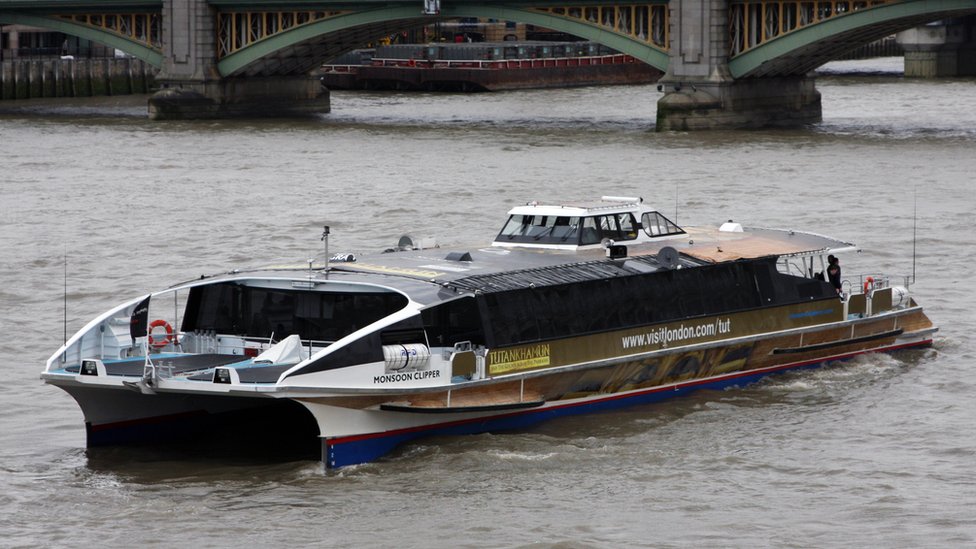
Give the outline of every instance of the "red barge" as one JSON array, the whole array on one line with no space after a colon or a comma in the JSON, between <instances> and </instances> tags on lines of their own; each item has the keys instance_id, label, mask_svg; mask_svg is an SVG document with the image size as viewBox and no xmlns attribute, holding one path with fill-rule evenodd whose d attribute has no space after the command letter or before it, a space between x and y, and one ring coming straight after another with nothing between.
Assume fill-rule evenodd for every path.
<instances>
[{"instance_id":1,"label":"red barge","mask_svg":"<svg viewBox=\"0 0 976 549\"><path fill-rule=\"evenodd\" d=\"M463 91L495 91L519 89L552 88L598 85L644 84L656 82L662 74L659 70L629 55L622 54L593 42L481 42L471 43L393 45L352 52L323 65L321 75L323 85L334 90L372 89L378 90Z\"/></svg>"}]
</instances>

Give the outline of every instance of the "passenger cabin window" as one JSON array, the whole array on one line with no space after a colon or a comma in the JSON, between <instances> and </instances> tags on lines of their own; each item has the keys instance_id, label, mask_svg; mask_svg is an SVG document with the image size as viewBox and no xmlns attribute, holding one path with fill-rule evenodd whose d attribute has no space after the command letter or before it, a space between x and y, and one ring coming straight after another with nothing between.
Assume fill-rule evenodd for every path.
<instances>
[{"instance_id":1,"label":"passenger cabin window","mask_svg":"<svg viewBox=\"0 0 976 549\"><path fill-rule=\"evenodd\" d=\"M354 331L402 309L408 302L402 294L387 292L352 293L312 292L252 287L230 283L220 283L191 288L182 327L184 331L213 330L218 333L279 340L296 333L304 340L332 342Z\"/></svg>"},{"instance_id":2,"label":"passenger cabin window","mask_svg":"<svg viewBox=\"0 0 976 549\"><path fill-rule=\"evenodd\" d=\"M685 233L686 232L658 212L648 212L643 215L642 220L643 229L648 236L653 237L665 236Z\"/></svg>"},{"instance_id":3,"label":"passenger cabin window","mask_svg":"<svg viewBox=\"0 0 976 549\"><path fill-rule=\"evenodd\" d=\"M482 345L486 342L481 320L481 315L475 297L464 297L424 309L421 313L424 327L431 345L441 347L449 347L459 342L469 341L477 345Z\"/></svg>"}]
</instances>

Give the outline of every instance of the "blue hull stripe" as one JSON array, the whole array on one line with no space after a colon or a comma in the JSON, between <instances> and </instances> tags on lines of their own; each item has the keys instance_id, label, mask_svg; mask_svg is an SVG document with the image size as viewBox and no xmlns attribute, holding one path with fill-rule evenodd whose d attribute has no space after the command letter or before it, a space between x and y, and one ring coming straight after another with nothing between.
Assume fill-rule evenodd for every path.
<instances>
[{"instance_id":1,"label":"blue hull stripe","mask_svg":"<svg viewBox=\"0 0 976 549\"><path fill-rule=\"evenodd\" d=\"M401 443L424 436L471 434L524 428L557 417L610 410L640 404L657 402L701 389L721 389L727 387L752 383L768 375L783 371L816 368L826 363L847 360L858 355L877 352L888 352L915 347L930 346L933 340L928 340L792 363L756 370L728 374L723 376L685 382L617 395L609 395L585 401L490 416L369 434L323 439L323 456L328 467L340 467L373 461L388 453Z\"/></svg>"}]
</instances>

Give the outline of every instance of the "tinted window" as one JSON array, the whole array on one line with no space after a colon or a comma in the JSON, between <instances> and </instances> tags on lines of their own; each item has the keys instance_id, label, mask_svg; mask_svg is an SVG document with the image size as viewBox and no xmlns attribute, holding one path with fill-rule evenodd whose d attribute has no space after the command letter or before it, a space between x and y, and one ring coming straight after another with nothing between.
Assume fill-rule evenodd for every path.
<instances>
[{"instance_id":1,"label":"tinted window","mask_svg":"<svg viewBox=\"0 0 976 549\"><path fill-rule=\"evenodd\" d=\"M774 258L760 260L736 262L605 279L484 294L478 297L483 315L488 347L495 347L625 328L753 309L765 305L778 305L813 299L836 298L828 283L775 273Z\"/></svg>"},{"instance_id":2,"label":"tinted window","mask_svg":"<svg viewBox=\"0 0 976 549\"><path fill-rule=\"evenodd\" d=\"M481 318L476 301L472 296L451 301L423 310L421 314L429 342L433 346L452 346L456 343L464 341L470 341L475 344L484 344L485 338L481 323Z\"/></svg>"},{"instance_id":3,"label":"tinted window","mask_svg":"<svg viewBox=\"0 0 976 549\"><path fill-rule=\"evenodd\" d=\"M279 340L296 333L304 340L334 341L403 308L408 302L403 295L392 293L350 293L308 292L250 287L231 283L222 283L191 288L182 328L184 331L213 330L218 333Z\"/></svg>"}]
</instances>

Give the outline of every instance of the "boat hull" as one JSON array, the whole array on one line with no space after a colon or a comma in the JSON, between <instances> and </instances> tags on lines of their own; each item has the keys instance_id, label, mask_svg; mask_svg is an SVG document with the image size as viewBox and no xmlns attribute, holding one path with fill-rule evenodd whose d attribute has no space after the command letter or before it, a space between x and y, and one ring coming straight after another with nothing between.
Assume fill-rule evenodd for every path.
<instances>
[{"instance_id":1,"label":"boat hull","mask_svg":"<svg viewBox=\"0 0 976 549\"><path fill-rule=\"evenodd\" d=\"M930 346L932 341L930 332L887 340L877 345L814 358L796 360L769 366L613 393L596 393L576 398L566 398L522 409L483 410L478 412L437 415L423 412L363 410L352 410L309 401L302 401L317 418L322 428L337 424L366 431L380 424L399 426L391 429L338 436L323 436L322 441L322 455L326 466L333 468L369 462L381 457L402 443L425 436L472 434L525 428L558 417L598 412L660 401L703 389L719 389L750 384L770 375L787 371L815 368L870 353L896 351Z\"/></svg>"},{"instance_id":2,"label":"boat hull","mask_svg":"<svg viewBox=\"0 0 976 549\"><path fill-rule=\"evenodd\" d=\"M165 393L145 394L126 388L96 388L65 384L59 386L74 398L85 416L87 446L91 448L121 445L161 445L173 442L218 437L244 444L267 445L270 437L283 441L314 442L318 434L316 423L305 409L291 400L253 397L236 397L178 393Z\"/></svg>"},{"instance_id":3,"label":"boat hull","mask_svg":"<svg viewBox=\"0 0 976 549\"><path fill-rule=\"evenodd\" d=\"M659 401L700 389L714 389L747 384L777 372L814 367L864 354L931 345L936 329L918 306L868 316L839 309L834 302L811 301L807 303L656 327L599 333L495 349L484 353L486 379L468 379L451 371L441 350L436 351L437 365L417 372L437 375L379 375L369 362L324 372L338 382L303 386L297 383L258 384L222 383L165 377L150 384L106 372L94 375L62 370L46 374L47 380L72 394L85 414L89 446L189 438L227 432L262 446L279 434L313 441L327 467L340 467L374 460L406 441L422 436L463 434L523 428L553 418ZM423 386L414 383L441 379L446 381ZM827 316L833 321L816 323Z\"/></svg>"}]
</instances>

